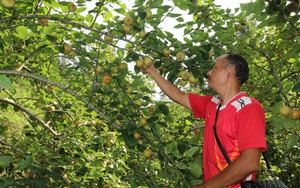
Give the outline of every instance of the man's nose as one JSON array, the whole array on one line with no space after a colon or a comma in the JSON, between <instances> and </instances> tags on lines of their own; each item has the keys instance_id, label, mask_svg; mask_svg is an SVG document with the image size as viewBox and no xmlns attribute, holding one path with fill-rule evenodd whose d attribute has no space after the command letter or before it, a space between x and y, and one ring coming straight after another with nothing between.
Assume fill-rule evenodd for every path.
<instances>
[{"instance_id":1,"label":"man's nose","mask_svg":"<svg viewBox=\"0 0 300 188\"><path fill-rule=\"evenodd\" d=\"M210 76L211 74L211 70L207 72L207 76Z\"/></svg>"}]
</instances>

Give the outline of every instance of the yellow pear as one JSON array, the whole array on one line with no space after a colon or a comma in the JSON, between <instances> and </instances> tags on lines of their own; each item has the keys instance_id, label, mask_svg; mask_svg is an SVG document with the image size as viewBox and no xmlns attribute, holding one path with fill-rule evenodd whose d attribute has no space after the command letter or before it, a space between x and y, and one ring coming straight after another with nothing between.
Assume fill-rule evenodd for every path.
<instances>
[{"instance_id":1,"label":"yellow pear","mask_svg":"<svg viewBox=\"0 0 300 188\"><path fill-rule=\"evenodd\" d=\"M145 149L143 152L144 157L146 158L150 158L151 154L152 156L152 151L149 149Z\"/></svg>"},{"instance_id":2,"label":"yellow pear","mask_svg":"<svg viewBox=\"0 0 300 188\"><path fill-rule=\"evenodd\" d=\"M283 116L289 116L290 111L290 107L284 105L279 108L279 113Z\"/></svg>"},{"instance_id":3,"label":"yellow pear","mask_svg":"<svg viewBox=\"0 0 300 188\"><path fill-rule=\"evenodd\" d=\"M149 57L144 57L144 63L148 68L153 62L153 60Z\"/></svg>"},{"instance_id":4,"label":"yellow pear","mask_svg":"<svg viewBox=\"0 0 300 188\"><path fill-rule=\"evenodd\" d=\"M127 86L125 91L128 95L129 94L133 92L133 87L131 86Z\"/></svg>"},{"instance_id":5,"label":"yellow pear","mask_svg":"<svg viewBox=\"0 0 300 188\"><path fill-rule=\"evenodd\" d=\"M73 3L68 6L68 11L71 12L75 12L77 10L77 6Z\"/></svg>"},{"instance_id":6,"label":"yellow pear","mask_svg":"<svg viewBox=\"0 0 300 188\"><path fill-rule=\"evenodd\" d=\"M146 36L147 32L143 30L139 32L139 36L142 38L144 38Z\"/></svg>"},{"instance_id":7,"label":"yellow pear","mask_svg":"<svg viewBox=\"0 0 300 188\"><path fill-rule=\"evenodd\" d=\"M155 105L151 105L149 108L150 112L152 112L156 111L156 106Z\"/></svg>"},{"instance_id":8,"label":"yellow pear","mask_svg":"<svg viewBox=\"0 0 300 188\"><path fill-rule=\"evenodd\" d=\"M98 64L95 70L96 74L100 74L102 71L102 67L99 65Z\"/></svg>"},{"instance_id":9,"label":"yellow pear","mask_svg":"<svg viewBox=\"0 0 300 188\"><path fill-rule=\"evenodd\" d=\"M62 46L64 47L64 52L65 54L69 54L72 50L72 46L66 43Z\"/></svg>"},{"instance_id":10,"label":"yellow pear","mask_svg":"<svg viewBox=\"0 0 300 188\"><path fill-rule=\"evenodd\" d=\"M14 0L2 0L0 1L2 5L3 6L7 8L10 8L14 6Z\"/></svg>"},{"instance_id":11,"label":"yellow pear","mask_svg":"<svg viewBox=\"0 0 300 188\"><path fill-rule=\"evenodd\" d=\"M151 8L150 10L149 8L145 10L147 20L148 18L149 20L152 16Z\"/></svg>"},{"instance_id":12,"label":"yellow pear","mask_svg":"<svg viewBox=\"0 0 300 188\"><path fill-rule=\"evenodd\" d=\"M235 25L235 27L237 31L241 31L243 28L244 27L240 24L236 24L238 25Z\"/></svg>"},{"instance_id":13,"label":"yellow pear","mask_svg":"<svg viewBox=\"0 0 300 188\"><path fill-rule=\"evenodd\" d=\"M142 101L140 99L136 99L134 103L139 106L142 106Z\"/></svg>"},{"instance_id":14,"label":"yellow pear","mask_svg":"<svg viewBox=\"0 0 300 188\"><path fill-rule=\"evenodd\" d=\"M144 65L144 60L143 59L140 59L136 60L136 66L140 68L141 67Z\"/></svg>"},{"instance_id":15,"label":"yellow pear","mask_svg":"<svg viewBox=\"0 0 300 188\"><path fill-rule=\"evenodd\" d=\"M141 134L139 132L135 132L134 135L135 140L136 139L140 139L141 138Z\"/></svg>"},{"instance_id":16,"label":"yellow pear","mask_svg":"<svg viewBox=\"0 0 300 188\"><path fill-rule=\"evenodd\" d=\"M182 52L178 52L176 55L177 60L179 61L183 61L185 58L185 54Z\"/></svg>"},{"instance_id":17,"label":"yellow pear","mask_svg":"<svg viewBox=\"0 0 300 188\"><path fill-rule=\"evenodd\" d=\"M130 26L133 24L133 20L131 16L129 15L127 15L124 19L124 21L125 25Z\"/></svg>"},{"instance_id":18,"label":"yellow pear","mask_svg":"<svg viewBox=\"0 0 300 188\"><path fill-rule=\"evenodd\" d=\"M130 34L132 29L131 26L124 24L122 25L122 29L126 34Z\"/></svg>"},{"instance_id":19,"label":"yellow pear","mask_svg":"<svg viewBox=\"0 0 300 188\"><path fill-rule=\"evenodd\" d=\"M104 37L104 41L109 43L110 42L114 39L110 36L106 35Z\"/></svg>"},{"instance_id":20,"label":"yellow pear","mask_svg":"<svg viewBox=\"0 0 300 188\"><path fill-rule=\"evenodd\" d=\"M140 119L140 125L144 126L148 124L147 123L146 117L145 119L144 117Z\"/></svg>"},{"instance_id":21,"label":"yellow pear","mask_svg":"<svg viewBox=\"0 0 300 188\"><path fill-rule=\"evenodd\" d=\"M163 55L167 57L171 54L171 52L168 48L164 48L163 51Z\"/></svg>"},{"instance_id":22,"label":"yellow pear","mask_svg":"<svg viewBox=\"0 0 300 188\"><path fill-rule=\"evenodd\" d=\"M297 109L291 109L289 113L290 118L296 120L300 118L300 111Z\"/></svg>"},{"instance_id":23,"label":"yellow pear","mask_svg":"<svg viewBox=\"0 0 300 188\"><path fill-rule=\"evenodd\" d=\"M48 19L47 19L42 18L38 19L38 25L44 26L48 26Z\"/></svg>"}]
</instances>

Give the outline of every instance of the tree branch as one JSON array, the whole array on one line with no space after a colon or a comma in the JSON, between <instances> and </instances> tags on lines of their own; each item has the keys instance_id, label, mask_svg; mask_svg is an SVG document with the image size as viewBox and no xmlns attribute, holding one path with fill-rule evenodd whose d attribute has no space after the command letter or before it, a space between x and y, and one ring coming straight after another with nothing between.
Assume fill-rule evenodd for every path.
<instances>
[{"instance_id":1,"label":"tree branch","mask_svg":"<svg viewBox=\"0 0 300 188\"><path fill-rule=\"evenodd\" d=\"M0 76L1 74L10 75L14 75L26 77L41 81L57 87L67 92L73 96L77 99L81 101L86 104L87 107L93 110L103 117L106 120L113 125L114 128L119 129L120 127L115 124L110 120L108 116L107 116L101 111L97 108L88 102L89 101L79 96L78 94L71 90L66 87L56 83L44 78L39 77L33 74L26 73L17 71L1 70L0 71ZM17 104L13 102L14 101L11 101L15 104ZM56 132L57 136L59 135ZM22 109L21 107L20 109Z\"/></svg>"},{"instance_id":2,"label":"tree branch","mask_svg":"<svg viewBox=\"0 0 300 188\"><path fill-rule=\"evenodd\" d=\"M59 134L50 127L49 128L48 123L46 123L30 111L25 108L17 103L16 104L13 100L6 98L0 98L0 101L8 103L18 108L27 114L40 123L43 127L47 129L53 134L56 136L57 136L61 135Z\"/></svg>"},{"instance_id":3,"label":"tree branch","mask_svg":"<svg viewBox=\"0 0 300 188\"><path fill-rule=\"evenodd\" d=\"M89 30L94 32L99 33L103 35L107 35L120 40L133 44L135 46L140 46L143 48L147 49L160 53L162 53L162 51L157 49L158 48L153 48L145 45L141 45L140 43L129 40L128 39L112 35L108 32L104 31L88 26L74 22L70 21L66 19L60 19L56 17L53 17L45 15L20 15L18 16L14 16L6 18L3 18L0 22L1 23L9 22L13 20L30 19L36 19L34 18L41 19L46 19L56 21L67 24L67 25L71 25L84 29ZM2 30L10 28L15 28L11 26L7 27L9 26L0 28L0 30ZM109 45L111 45L110 43Z\"/></svg>"},{"instance_id":4,"label":"tree branch","mask_svg":"<svg viewBox=\"0 0 300 188\"><path fill-rule=\"evenodd\" d=\"M0 139L0 144L8 146L12 148L18 152L23 153L27 153L23 151L11 144L4 141L5 140Z\"/></svg>"}]
</instances>

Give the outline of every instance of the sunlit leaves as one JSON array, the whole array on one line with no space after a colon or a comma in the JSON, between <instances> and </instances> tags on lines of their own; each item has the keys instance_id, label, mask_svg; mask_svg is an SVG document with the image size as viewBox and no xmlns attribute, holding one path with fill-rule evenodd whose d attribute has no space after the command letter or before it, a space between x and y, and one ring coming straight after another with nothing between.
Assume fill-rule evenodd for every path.
<instances>
[{"instance_id":1,"label":"sunlit leaves","mask_svg":"<svg viewBox=\"0 0 300 188\"><path fill-rule=\"evenodd\" d=\"M59 24L57 24L55 23L50 25L44 29L45 34L50 35L55 31Z\"/></svg>"},{"instance_id":2,"label":"sunlit leaves","mask_svg":"<svg viewBox=\"0 0 300 188\"><path fill-rule=\"evenodd\" d=\"M26 39L30 36L30 32L28 31L27 27L23 26L20 26L16 28L16 30L18 34L18 35L20 38L21 39Z\"/></svg>"},{"instance_id":3,"label":"sunlit leaves","mask_svg":"<svg viewBox=\"0 0 300 188\"><path fill-rule=\"evenodd\" d=\"M85 17L87 22L90 23L94 22L93 21L94 17L92 14L87 14Z\"/></svg>"}]
</instances>

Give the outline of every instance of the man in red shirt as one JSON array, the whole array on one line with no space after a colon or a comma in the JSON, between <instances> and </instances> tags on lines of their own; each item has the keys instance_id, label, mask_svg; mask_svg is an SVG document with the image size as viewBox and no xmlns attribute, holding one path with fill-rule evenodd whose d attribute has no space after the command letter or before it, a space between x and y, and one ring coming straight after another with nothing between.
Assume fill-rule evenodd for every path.
<instances>
[{"instance_id":1,"label":"man in red shirt","mask_svg":"<svg viewBox=\"0 0 300 188\"><path fill-rule=\"evenodd\" d=\"M212 69L207 73L209 87L218 93L218 96L202 96L195 94L182 92L180 89L162 77L152 65L146 69L141 69L143 73L148 73L167 96L174 101L191 110L196 118L205 118L205 124L203 152L204 183L200 185L192 186L192 188L225 188L223 187L237 188L241 185L238 183L242 180L255 180L255 171L258 169L261 152L266 151L265 128L265 117L264 112L259 102L255 99L248 96L245 92L241 92L241 87L248 79L249 70L247 61L242 56L234 54L226 54L217 58ZM227 154L232 162L229 166L216 142L213 130L213 127L216 116L217 108L219 104L221 105L216 125L217 129L217 134Z\"/></svg>"}]
</instances>

